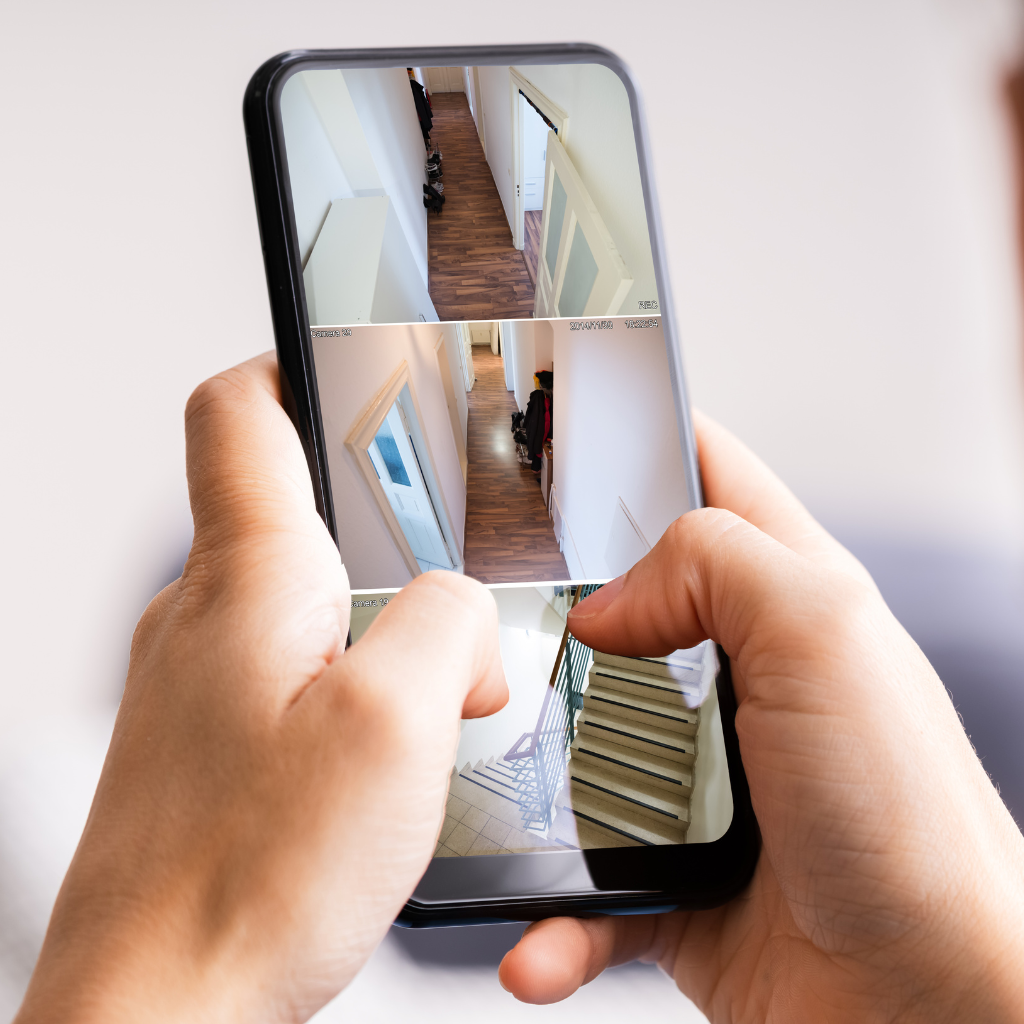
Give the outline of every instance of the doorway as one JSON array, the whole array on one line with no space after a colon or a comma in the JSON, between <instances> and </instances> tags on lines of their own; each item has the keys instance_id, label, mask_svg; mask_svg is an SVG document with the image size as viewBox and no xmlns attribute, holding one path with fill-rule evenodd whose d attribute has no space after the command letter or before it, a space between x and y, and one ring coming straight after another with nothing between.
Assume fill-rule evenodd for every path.
<instances>
[{"instance_id":1,"label":"doorway","mask_svg":"<svg viewBox=\"0 0 1024 1024\"><path fill-rule=\"evenodd\" d=\"M522 190L523 194L524 242L524 257L531 280L536 285L544 194L544 185L548 134L552 129L548 121L521 91L518 96L522 137L523 165Z\"/></svg>"},{"instance_id":2,"label":"doorway","mask_svg":"<svg viewBox=\"0 0 1024 1024\"><path fill-rule=\"evenodd\" d=\"M548 138L553 135L564 142L569 129L569 115L514 68L510 68L510 79L512 115L513 217L513 243L516 249L524 250L527 242L527 223L537 220L536 216L528 218L526 213L539 214L543 207L545 196L544 179Z\"/></svg>"},{"instance_id":3,"label":"doorway","mask_svg":"<svg viewBox=\"0 0 1024 1024\"><path fill-rule=\"evenodd\" d=\"M436 512L430 497L402 399L409 396L406 387L387 413L368 450L371 461L404 536L422 572L438 569L453 569L453 560L444 539Z\"/></svg>"},{"instance_id":4,"label":"doorway","mask_svg":"<svg viewBox=\"0 0 1024 1024\"><path fill-rule=\"evenodd\" d=\"M412 576L436 569L463 571L460 537L456 536L421 422L421 417L411 382L408 364L403 362L391 379L381 390L346 442L375 498L396 546Z\"/></svg>"}]
</instances>

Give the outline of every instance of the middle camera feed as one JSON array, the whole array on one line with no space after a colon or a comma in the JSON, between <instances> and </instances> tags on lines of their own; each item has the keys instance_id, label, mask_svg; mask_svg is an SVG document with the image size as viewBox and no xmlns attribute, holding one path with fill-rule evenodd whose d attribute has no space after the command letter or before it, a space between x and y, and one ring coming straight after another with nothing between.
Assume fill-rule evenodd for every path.
<instances>
[{"instance_id":1,"label":"middle camera feed","mask_svg":"<svg viewBox=\"0 0 1024 1024\"><path fill-rule=\"evenodd\" d=\"M489 586L498 607L502 656L510 691L509 705L491 718L464 722L436 857L713 842L727 831L734 811L715 682L719 666L711 643L663 657L622 657L591 650L569 633L569 608L643 558L673 521L691 508L663 331L628 93L618 75L600 64L311 70L295 73L282 89L281 113L339 544L352 586L352 638L355 643L400 588L421 572L462 572Z\"/></svg>"}]
</instances>

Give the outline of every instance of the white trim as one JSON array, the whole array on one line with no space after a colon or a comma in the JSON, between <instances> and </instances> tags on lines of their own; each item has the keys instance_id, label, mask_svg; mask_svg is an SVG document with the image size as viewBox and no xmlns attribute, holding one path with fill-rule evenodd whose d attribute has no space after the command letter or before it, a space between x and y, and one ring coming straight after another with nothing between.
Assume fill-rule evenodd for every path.
<instances>
[{"instance_id":1,"label":"white trim","mask_svg":"<svg viewBox=\"0 0 1024 1024\"><path fill-rule=\"evenodd\" d=\"M372 397L346 438L345 443L379 507L387 527L412 577L422 574L418 562L392 509L369 455L369 449L381 425L403 389L407 385L424 445L426 458L433 480L423 480L440 529L457 572L464 563L464 556L457 535L452 527L452 521L428 440L422 428L423 419L407 361L403 360L389 379Z\"/></svg>"},{"instance_id":2,"label":"white trim","mask_svg":"<svg viewBox=\"0 0 1024 1024\"><path fill-rule=\"evenodd\" d=\"M525 239L522 185L524 174L524 155L522 151L519 94L520 90L532 101L557 128L557 135L564 145L569 126L569 115L514 68L510 67L510 98L512 109L511 124L512 130L513 206L512 228L514 248L524 250Z\"/></svg>"}]
</instances>

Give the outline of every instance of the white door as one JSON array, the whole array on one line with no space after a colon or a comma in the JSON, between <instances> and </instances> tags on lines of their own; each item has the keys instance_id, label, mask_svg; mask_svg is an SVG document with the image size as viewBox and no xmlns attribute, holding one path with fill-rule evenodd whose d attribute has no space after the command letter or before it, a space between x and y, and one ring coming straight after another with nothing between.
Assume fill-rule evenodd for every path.
<instances>
[{"instance_id":1,"label":"white door","mask_svg":"<svg viewBox=\"0 0 1024 1024\"><path fill-rule=\"evenodd\" d=\"M584 184L555 133L548 131L543 213L534 316L540 318L610 316L617 313L634 281L614 243Z\"/></svg>"},{"instance_id":2,"label":"white door","mask_svg":"<svg viewBox=\"0 0 1024 1024\"><path fill-rule=\"evenodd\" d=\"M427 88L431 93L454 92L464 92L463 67L433 67L424 69L427 81Z\"/></svg>"},{"instance_id":3,"label":"white door","mask_svg":"<svg viewBox=\"0 0 1024 1024\"><path fill-rule=\"evenodd\" d=\"M402 531L423 571L439 568L452 569L453 565L426 487L400 402L396 401L385 418L367 451Z\"/></svg>"},{"instance_id":4,"label":"white door","mask_svg":"<svg viewBox=\"0 0 1024 1024\"><path fill-rule=\"evenodd\" d=\"M543 204L547 139L549 128L540 115L530 104L521 92L518 96L520 107L520 121L522 128L523 166L523 201L522 206L524 211L542 210Z\"/></svg>"}]
</instances>

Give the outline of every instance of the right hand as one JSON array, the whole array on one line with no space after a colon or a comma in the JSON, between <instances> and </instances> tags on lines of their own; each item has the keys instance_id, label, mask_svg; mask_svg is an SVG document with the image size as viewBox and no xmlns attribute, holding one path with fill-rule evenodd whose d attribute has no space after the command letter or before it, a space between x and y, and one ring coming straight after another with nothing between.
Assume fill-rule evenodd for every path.
<instances>
[{"instance_id":1,"label":"right hand","mask_svg":"<svg viewBox=\"0 0 1024 1024\"><path fill-rule=\"evenodd\" d=\"M713 1021L1024 1021L1024 841L974 753L943 685L918 647L892 616L864 568L820 527L769 470L722 428L698 416L698 442L709 507L678 519L644 561L579 605L570 616L574 636L601 651L631 655L664 653L712 638L729 654L738 706L736 726L754 808L763 833L763 852L748 892L724 907L709 911L587 920L553 919L530 926L500 967L501 983L522 1001L546 1004L563 998L610 966L637 958L658 962Z\"/></svg>"}]
</instances>

